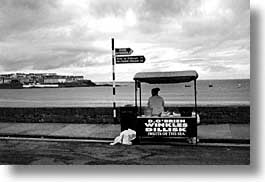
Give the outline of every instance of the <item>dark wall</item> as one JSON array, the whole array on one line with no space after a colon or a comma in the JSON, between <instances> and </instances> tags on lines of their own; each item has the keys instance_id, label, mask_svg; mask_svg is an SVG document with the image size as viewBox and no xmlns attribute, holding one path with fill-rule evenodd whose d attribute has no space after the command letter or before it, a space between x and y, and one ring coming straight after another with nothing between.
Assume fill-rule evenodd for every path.
<instances>
[{"instance_id":1,"label":"dark wall","mask_svg":"<svg viewBox=\"0 0 265 182\"><path fill-rule=\"evenodd\" d=\"M112 108L105 108L100 107L96 108L0 108L0 122L46 122L69 123L102 123L100 124L109 123L114 123L112 117ZM226 106L224 107L199 107L198 109L199 115L200 113L201 124L226 123L250 123L250 106ZM170 110L176 110L172 107L166 109ZM119 117L119 107L117 113L119 119ZM121 122L118 119L117 123Z\"/></svg>"},{"instance_id":2,"label":"dark wall","mask_svg":"<svg viewBox=\"0 0 265 182\"><path fill-rule=\"evenodd\" d=\"M202 124L212 124L231 123L250 123L250 107L248 106L222 106L218 107L198 107L198 111L200 118ZM170 108L167 110L175 110L174 108Z\"/></svg>"}]
</instances>

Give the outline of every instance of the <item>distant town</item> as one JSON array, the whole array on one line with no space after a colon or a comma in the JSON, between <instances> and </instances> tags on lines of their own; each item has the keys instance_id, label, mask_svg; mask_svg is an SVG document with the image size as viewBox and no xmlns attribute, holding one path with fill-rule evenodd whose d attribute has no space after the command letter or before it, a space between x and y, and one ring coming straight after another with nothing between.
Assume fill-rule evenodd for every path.
<instances>
[{"instance_id":1,"label":"distant town","mask_svg":"<svg viewBox=\"0 0 265 182\"><path fill-rule=\"evenodd\" d=\"M84 87L95 86L97 85L90 80L86 80L83 76L72 76L58 75L55 73L27 73L29 74L23 73L12 73L10 74L0 74L0 89L2 88L6 89L19 88L44 88L75 87Z\"/></svg>"}]
</instances>

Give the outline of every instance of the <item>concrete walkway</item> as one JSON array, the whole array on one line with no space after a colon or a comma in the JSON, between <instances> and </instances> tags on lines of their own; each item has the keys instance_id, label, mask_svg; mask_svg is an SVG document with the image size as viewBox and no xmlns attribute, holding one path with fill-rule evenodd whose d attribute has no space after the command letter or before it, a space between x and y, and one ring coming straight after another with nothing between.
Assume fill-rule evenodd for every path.
<instances>
[{"instance_id":1,"label":"concrete walkway","mask_svg":"<svg viewBox=\"0 0 265 182\"><path fill-rule=\"evenodd\" d=\"M116 124L77 124L55 123L0 123L0 136L26 136L39 137L37 136L46 137L71 138L82 138L105 139L113 139L120 134L120 125ZM212 124L210 125L198 125L198 137L202 140L215 140L219 141L223 140L236 141L236 140L241 141L250 142L250 124Z\"/></svg>"}]
</instances>

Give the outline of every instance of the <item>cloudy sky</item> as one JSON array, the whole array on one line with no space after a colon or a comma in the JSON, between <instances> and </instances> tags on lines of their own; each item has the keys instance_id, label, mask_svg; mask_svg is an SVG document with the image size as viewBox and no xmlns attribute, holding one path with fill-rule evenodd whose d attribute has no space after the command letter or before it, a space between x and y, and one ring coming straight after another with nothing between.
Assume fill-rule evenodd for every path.
<instances>
[{"instance_id":1,"label":"cloudy sky","mask_svg":"<svg viewBox=\"0 0 265 182\"><path fill-rule=\"evenodd\" d=\"M96 0L0 0L0 73L29 72L55 72L59 74L76 75L82 75L94 81L111 81L111 38L115 37L115 47L129 47L134 50L133 55L145 55L147 61L142 64L126 64L116 66L117 81L131 81L135 73L141 71L166 71L194 69L198 71L200 79L219 79L250 78L250 17L249 0Z\"/></svg>"}]
</instances>

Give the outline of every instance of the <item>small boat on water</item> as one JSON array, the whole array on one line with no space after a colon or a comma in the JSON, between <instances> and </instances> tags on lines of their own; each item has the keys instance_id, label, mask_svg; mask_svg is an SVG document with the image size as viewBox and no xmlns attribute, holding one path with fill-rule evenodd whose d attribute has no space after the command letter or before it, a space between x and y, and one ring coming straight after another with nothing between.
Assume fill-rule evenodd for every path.
<instances>
[{"instance_id":1,"label":"small boat on water","mask_svg":"<svg viewBox=\"0 0 265 182\"><path fill-rule=\"evenodd\" d=\"M26 88L57 88L60 86L57 84L26 84L28 85L24 85L21 87Z\"/></svg>"},{"instance_id":2,"label":"small boat on water","mask_svg":"<svg viewBox=\"0 0 265 182\"><path fill-rule=\"evenodd\" d=\"M237 86L237 88L241 88L241 84L239 83Z\"/></svg>"},{"instance_id":3,"label":"small boat on water","mask_svg":"<svg viewBox=\"0 0 265 182\"><path fill-rule=\"evenodd\" d=\"M213 86L210 82L209 87L213 87Z\"/></svg>"},{"instance_id":4,"label":"small boat on water","mask_svg":"<svg viewBox=\"0 0 265 182\"><path fill-rule=\"evenodd\" d=\"M191 85L187 84L185 84L185 87L191 87Z\"/></svg>"}]
</instances>

